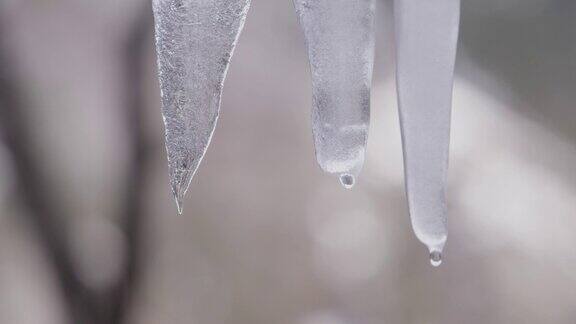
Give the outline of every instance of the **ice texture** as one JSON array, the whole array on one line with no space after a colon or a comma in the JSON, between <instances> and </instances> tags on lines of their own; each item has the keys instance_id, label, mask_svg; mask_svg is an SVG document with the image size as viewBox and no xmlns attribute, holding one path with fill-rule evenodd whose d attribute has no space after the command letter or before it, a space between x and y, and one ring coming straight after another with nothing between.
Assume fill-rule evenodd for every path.
<instances>
[{"instance_id":1,"label":"ice texture","mask_svg":"<svg viewBox=\"0 0 576 324\"><path fill-rule=\"evenodd\" d=\"M395 14L397 53L397 85L404 154L406 188L412 225L416 235L429 249L432 265L439 265L441 261L441 253L447 238L447 217L446 194L453 76L459 26L460 0L438 0L434 1L412 0L395 0Z\"/></svg>"},{"instance_id":2,"label":"ice texture","mask_svg":"<svg viewBox=\"0 0 576 324\"><path fill-rule=\"evenodd\" d=\"M153 0L153 8L155 20L156 42L162 102L162 109L165 125L166 145L168 157L171 188L180 213L182 212L182 200L210 142L218 118L223 84L232 54L246 17L251 0Z\"/></svg>"},{"instance_id":3,"label":"ice texture","mask_svg":"<svg viewBox=\"0 0 576 324\"><path fill-rule=\"evenodd\" d=\"M363 165L367 141L370 113L370 93L374 54L374 0L293 0L305 36L312 76L313 95L312 124L317 162L324 171L338 174L343 187L351 188Z\"/></svg>"}]
</instances>

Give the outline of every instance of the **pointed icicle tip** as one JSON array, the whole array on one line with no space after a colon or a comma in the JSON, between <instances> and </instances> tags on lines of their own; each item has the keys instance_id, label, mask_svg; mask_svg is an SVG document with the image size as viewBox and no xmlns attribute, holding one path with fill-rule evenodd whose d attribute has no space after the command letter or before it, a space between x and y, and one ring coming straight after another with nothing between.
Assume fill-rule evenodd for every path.
<instances>
[{"instance_id":1,"label":"pointed icicle tip","mask_svg":"<svg viewBox=\"0 0 576 324\"><path fill-rule=\"evenodd\" d=\"M442 255L441 251L431 251L430 254L430 262L432 266L437 267L441 265L442 263Z\"/></svg>"},{"instance_id":2,"label":"pointed icicle tip","mask_svg":"<svg viewBox=\"0 0 576 324\"><path fill-rule=\"evenodd\" d=\"M183 202L182 200L175 197L176 207L177 205L178 214L181 215L183 214Z\"/></svg>"},{"instance_id":3,"label":"pointed icicle tip","mask_svg":"<svg viewBox=\"0 0 576 324\"><path fill-rule=\"evenodd\" d=\"M349 189L350 189L354 186L355 182L355 178L353 175L349 174L341 174L340 177L340 182L344 188Z\"/></svg>"},{"instance_id":4,"label":"pointed icicle tip","mask_svg":"<svg viewBox=\"0 0 576 324\"><path fill-rule=\"evenodd\" d=\"M183 211L183 204L184 196L186 192L186 188L181 187L183 186L173 185L172 189L174 201L175 201L179 215L182 215Z\"/></svg>"}]
</instances>

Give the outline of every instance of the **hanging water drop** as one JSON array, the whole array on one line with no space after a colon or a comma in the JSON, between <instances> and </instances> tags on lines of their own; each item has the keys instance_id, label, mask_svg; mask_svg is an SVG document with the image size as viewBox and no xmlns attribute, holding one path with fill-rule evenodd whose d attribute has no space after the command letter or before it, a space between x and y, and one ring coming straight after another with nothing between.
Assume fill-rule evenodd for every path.
<instances>
[{"instance_id":1,"label":"hanging water drop","mask_svg":"<svg viewBox=\"0 0 576 324\"><path fill-rule=\"evenodd\" d=\"M406 188L410 215L415 235L432 251L436 251L432 260L433 264L440 261L439 257L447 238L447 220L446 191L453 77L458 35L460 0L423 1L419 0L395 0L396 39L397 43L397 86L403 145Z\"/></svg>"},{"instance_id":2,"label":"hanging water drop","mask_svg":"<svg viewBox=\"0 0 576 324\"><path fill-rule=\"evenodd\" d=\"M218 118L223 85L231 56L244 23L251 0L152 0L155 20L156 44L162 101L162 109L165 125L165 135L168 158L171 188L180 213L182 212L183 199L191 181L208 147Z\"/></svg>"},{"instance_id":3,"label":"hanging water drop","mask_svg":"<svg viewBox=\"0 0 576 324\"><path fill-rule=\"evenodd\" d=\"M349 174L343 174L341 175L340 176L340 181L343 187L347 189L351 189L354 186L355 182L355 178L353 175Z\"/></svg>"},{"instance_id":4,"label":"hanging water drop","mask_svg":"<svg viewBox=\"0 0 576 324\"><path fill-rule=\"evenodd\" d=\"M345 174L341 181L347 189L353 185L353 180L361 170L364 161L370 117L370 93L374 53L374 0L293 0L304 33L312 75L313 96L312 119L315 149L317 162L324 171L338 175Z\"/></svg>"},{"instance_id":5,"label":"hanging water drop","mask_svg":"<svg viewBox=\"0 0 576 324\"><path fill-rule=\"evenodd\" d=\"M442 253L439 251L432 251L430 254L430 262L432 266L437 267L441 265L442 261Z\"/></svg>"}]
</instances>

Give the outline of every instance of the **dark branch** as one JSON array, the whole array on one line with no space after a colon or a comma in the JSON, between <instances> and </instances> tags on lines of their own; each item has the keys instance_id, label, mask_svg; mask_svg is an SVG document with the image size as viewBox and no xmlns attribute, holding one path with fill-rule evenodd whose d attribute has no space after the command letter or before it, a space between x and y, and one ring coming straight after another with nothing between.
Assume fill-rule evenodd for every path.
<instances>
[{"instance_id":1,"label":"dark branch","mask_svg":"<svg viewBox=\"0 0 576 324\"><path fill-rule=\"evenodd\" d=\"M54 266L69 314L70 320L74 323L102 323L119 324L125 321L139 276L142 251L142 239L143 207L149 146L147 142L143 122L143 85L146 46L152 38L152 26L151 9L147 4L130 29L122 49L123 77L127 87L124 101L126 124L132 152L126 177L124 201L119 211L120 226L126 238L126 262L116 286L105 292L94 291L82 283L73 266L65 234L60 223L66 214L66 210L51 195L51 183L41 166L35 152L31 129L26 113L31 111L24 90L21 86L6 47L5 30L0 23L0 134L13 158L16 176L23 203L29 210L29 219Z\"/></svg>"},{"instance_id":2,"label":"dark branch","mask_svg":"<svg viewBox=\"0 0 576 324\"><path fill-rule=\"evenodd\" d=\"M144 73L146 65L146 47L153 38L152 33L153 20L151 9L147 4L142 13L137 18L131 29L123 51L123 62L125 83L128 88L126 92L126 101L124 105L126 109L126 125L129 131L129 138L132 154L126 181L125 204L121 211L122 227L127 242L126 265L119 285L113 292L112 301L113 299L112 319L110 323L122 323L130 304L141 271L142 249L143 245L142 238L143 211L147 168L149 159L150 145L147 140L143 118L144 98Z\"/></svg>"},{"instance_id":3,"label":"dark branch","mask_svg":"<svg viewBox=\"0 0 576 324\"><path fill-rule=\"evenodd\" d=\"M95 317L95 310L91 306L91 299L89 291L82 283L76 274L68 254L63 227L59 225L61 219L64 212L50 195L50 182L43 171L33 148L35 145L30 133L31 127L28 123L26 114L30 111L24 90L20 88L20 83L6 47L6 30L0 22L0 128L2 139L11 155L14 163L15 173L22 202L27 206L29 219L49 257L53 264L73 323L82 323L85 316Z\"/></svg>"}]
</instances>

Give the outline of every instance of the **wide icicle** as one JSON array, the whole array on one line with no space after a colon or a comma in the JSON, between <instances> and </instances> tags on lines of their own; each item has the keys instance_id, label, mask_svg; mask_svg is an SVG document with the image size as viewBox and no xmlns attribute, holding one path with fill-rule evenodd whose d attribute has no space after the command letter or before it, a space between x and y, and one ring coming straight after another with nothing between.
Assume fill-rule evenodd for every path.
<instances>
[{"instance_id":1,"label":"wide icicle","mask_svg":"<svg viewBox=\"0 0 576 324\"><path fill-rule=\"evenodd\" d=\"M300 23L304 31L312 75L313 97L312 122L317 162L324 171L338 174L342 185L347 188L352 187L364 161L368 133L370 113L370 92L373 66L374 48L374 0L294 0Z\"/></svg>"},{"instance_id":2,"label":"wide icicle","mask_svg":"<svg viewBox=\"0 0 576 324\"><path fill-rule=\"evenodd\" d=\"M232 54L246 17L249 8L250 0L153 0L156 34L156 41L162 101L162 108L166 131L166 144L169 166L170 182L179 213L182 213L182 200L210 142L218 118L223 84Z\"/></svg>"},{"instance_id":3,"label":"wide icicle","mask_svg":"<svg viewBox=\"0 0 576 324\"><path fill-rule=\"evenodd\" d=\"M395 14L397 53L397 84L400 118L402 133L407 196L413 228L417 237L429 248L431 263L437 267L442 261L442 251L447 238L447 217L446 194L453 76L459 26L460 0L441 0L433 1L411 0L395 0Z\"/></svg>"}]
</instances>

